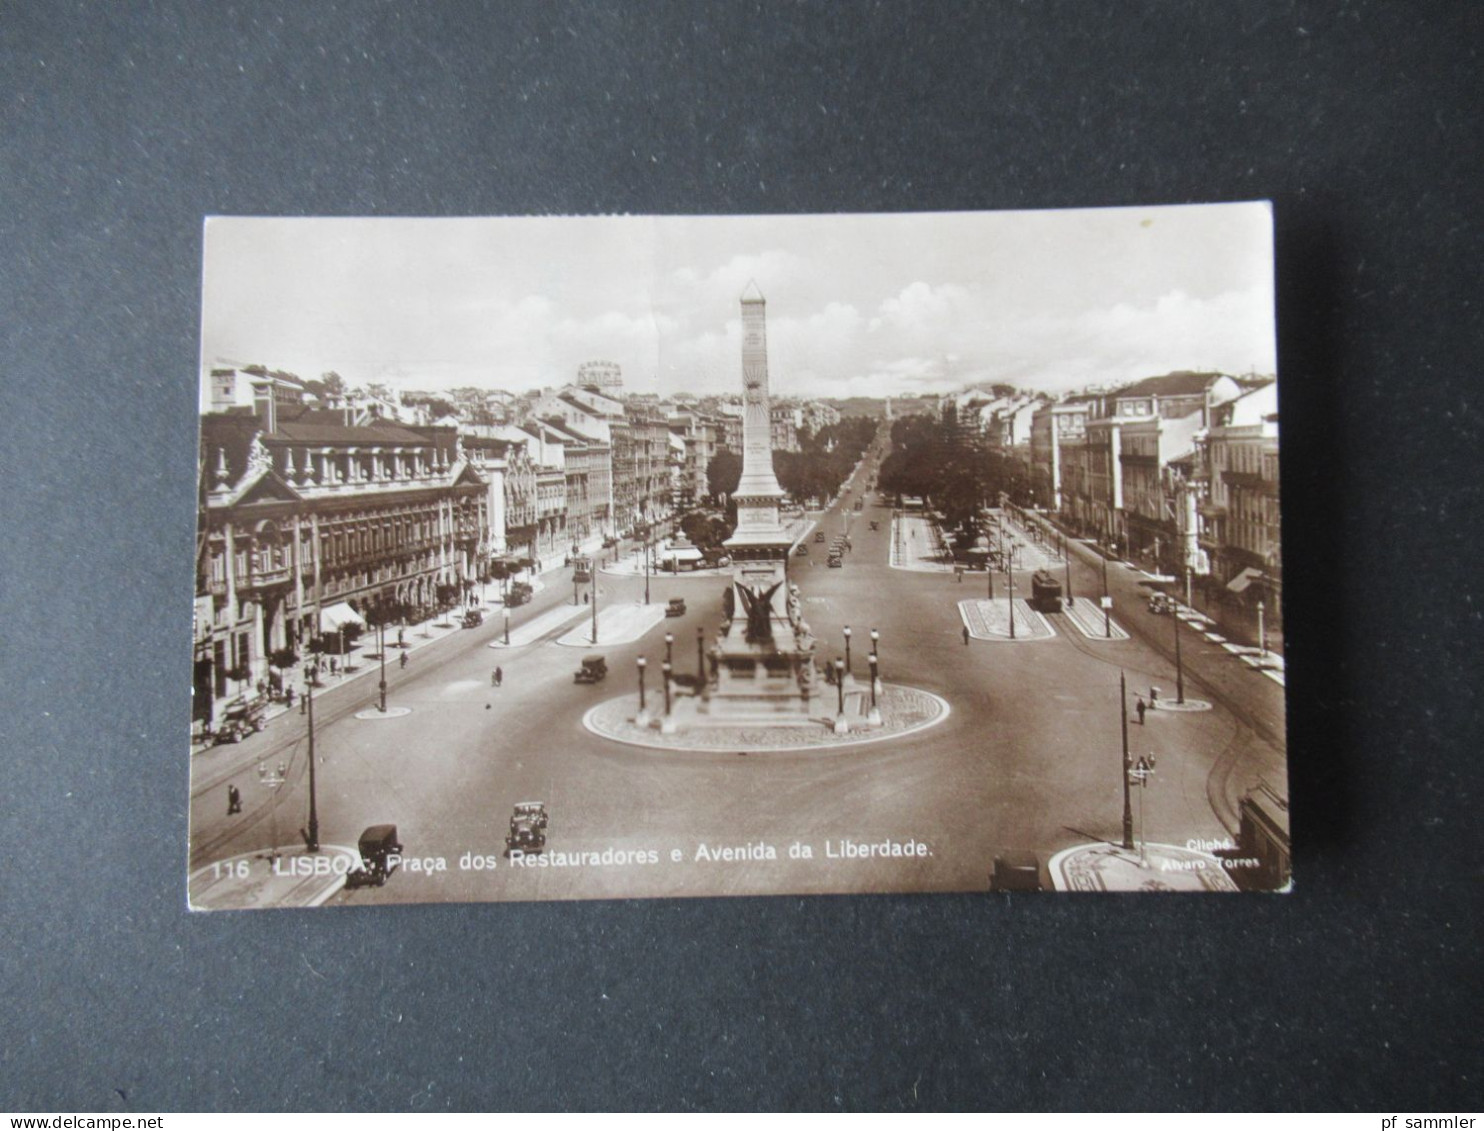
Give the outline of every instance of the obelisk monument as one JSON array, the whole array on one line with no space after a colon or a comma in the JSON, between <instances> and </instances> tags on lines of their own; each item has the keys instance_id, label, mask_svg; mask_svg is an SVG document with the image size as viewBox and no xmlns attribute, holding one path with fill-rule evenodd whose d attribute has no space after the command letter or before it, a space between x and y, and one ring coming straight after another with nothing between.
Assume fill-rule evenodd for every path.
<instances>
[{"instance_id":1,"label":"obelisk monument","mask_svg":"<svg viewBox=\"0 0 1484 1131\"><path fill-rule=\"evenodd\" d=\"M738 518L734 534L725 544L733 562L732 582L724 601L726 618L710 652L712 667L704 713L714 721L743 718L786 723L806 723L819 711L819 687L813 659L816 644L802 614L798 590L787 582L787 566L792 540L779 518L782 492L773 469L765 301L756 283L751 281L741 297L743 339L742 358L744 395L743 466L734 497Z\"/></svg>"}]
</instances>

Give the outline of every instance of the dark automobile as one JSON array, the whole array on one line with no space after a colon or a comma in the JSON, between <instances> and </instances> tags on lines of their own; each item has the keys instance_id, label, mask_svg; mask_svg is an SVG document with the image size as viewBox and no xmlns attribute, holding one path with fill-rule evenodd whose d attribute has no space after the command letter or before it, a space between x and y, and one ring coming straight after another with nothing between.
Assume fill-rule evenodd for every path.
<instances>
[{"instance_id":1,"label":"dark automobile","mask_svg":"<svg viewBox=\"0 0 1484 1131\"><path fill-rule=\"evenodd\" d=\"M481 610L471 609L464 614L462 621L462 627L468 629L480 627L483 623L483 613Z\"/></svg>"},{"instance_id":2,"label":"dark automobile","mask_svg":"<svg viewBox=\"0 0 1484 1131\"><path fill-rule=\"evenodd\" d=\"M822 543L826 541L826 534L822 531L816 531L814 537L814 542L818 543Z\"/></svg>"},{"instance_id":3,"label":"dark automobile","mask_svg":"<svg viewBox=\"0 0 1484 1131\"><path fill-rule=\"evenodd\" d=\"M358 840L358 850L360 857L360 867L348 873L346 877L346 887L350 888L369 885L382 886L390 874L400 865L403 846L399 840L396 826L392 824L380 824L366 827Z\"/></svg>"},{"instance_id":4,"label":"dark automobile","mask_svg":"<svg viewBox=\"0 0 1484 1131\"><path fill-rule=\"evenodd\" d=\"M809 553L809 547L801 542L795 551L795 556L807 556Z\"/></svg>"},{"instance_id":5,"label":"dark automobile","mask_svg":"<svg viewBox=\"0 0 1484 1131\"><path fill-rule=\"evenodd\" d=\"M222 720L215 733L215 743L235 743L253 733L263 730L266 725L263 701L256 699L229 704L225 709Z\"/></svg>"},{"instance_id":6,"label":"dark automobile","mask_svg":"<svg viewBox=\"0 0 1484 1131\"><path fill-rule=\"evenodd\" d=\"M603 548L607 549L615 547L619 545L619 539L611 536L604 539L602 543Z\"/></svg>"},{"instance_id":7,"label":"dark automobile","mask_svg":"<svg viewBox=\"0 0 1484 1131\"><path fill-rule=\"evenodd\" d=\"M828 568L843 568L843 557L838 554L831 554L827 561Z\"/></svg>"},{"instance_id":8,"label":"dark automobile","mask_svg":"<svg viewBox=\"0 0 1484 1131\"><path fill-rule=\"evenodd\" d=\"M665 610L666 617L679 617L685 615L687 608L684 598L678 597L674 597L669 600Z\"/></svg>"},{"instance_id":9,"label":"dark automobile","mask_svg":"<svg viewBox=\"0 0 1484 1131\"><path fill-rule=\"evenodd\" d=\"M544 850L546 839L545 833L536 818L517 813L511 817L509 828L505 841L507 856L516 850L525 853L538 853Z\"/></svg>"},{"instance_id":10,"label":"dark automobile","mask_svg":"<svg viewBox=\"0 0 1484 1131\"><path fill-rule=\"evenodd\" d=\"M594 684L606 678L607 670L605 657L600 655L590 655L582 659L581 666L574 674L574 682L579 684L590 683Z\"/></svg>"}]
</instances>

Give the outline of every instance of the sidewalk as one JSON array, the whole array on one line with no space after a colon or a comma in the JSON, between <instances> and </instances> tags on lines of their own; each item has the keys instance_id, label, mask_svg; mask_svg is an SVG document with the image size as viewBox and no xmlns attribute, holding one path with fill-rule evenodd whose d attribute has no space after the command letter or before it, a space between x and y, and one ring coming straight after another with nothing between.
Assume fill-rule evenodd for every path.
<instances>
[{"instance_id":1,"label":"sidewalk","mask_svg":"<svg viewBox=\"0 0 1484 1131\"><path fill-rule=\"evenodd\" d=\"M318 853L311 853L300 844L271 853L267 850L241 854L208 864L192 872L188 881L188 905L197 911L238 910L265 907L313 907L323 904L344 886L346 875L361 864L358 850L349 847L324 843Z\"/></svg>"},{"instance_id":2,"label":"sidewalk","mask_svg":"<svg viewBox=\"0 0 1484 1131\"><path fill-rule=\"evenodd\" d=\"M1092 892L1236 892L1240 889L1228 874L1222 861L1214 855L1185 847L1151 842L1131 850L1107 843L1084 845L1064 850L1053 856L1048 865L1051 884L1055 891Z\"/></svg>"},{"instance_id":3,"label":"sidewalk","mask_svg":"<svg viewBox=\"0 0 1484 1131\"><path fill-rule=\"evenodd\" d=\"M645 605L641 603L610 606L599 610L597 621L597 642L593 642L593 629L590 609L581 610L588 616L555 642L561 645L588 648L626 644L639 639L666 617L665 606L658 604Z\"/></svg>"}]
</instances>

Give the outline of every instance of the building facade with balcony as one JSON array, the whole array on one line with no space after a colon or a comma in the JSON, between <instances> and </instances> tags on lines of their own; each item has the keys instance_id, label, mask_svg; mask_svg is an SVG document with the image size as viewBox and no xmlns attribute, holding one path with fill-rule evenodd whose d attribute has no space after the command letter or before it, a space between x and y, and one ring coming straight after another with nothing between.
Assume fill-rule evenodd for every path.
<instances>
[{"instance_id":1,"label":"building facade with balcony","mask_svg":"<svg viewBox=\"0 0 1484 1131\"><path fill-rule=\"evenodd\" d=\"M202 416L197 560L195 717L211 724L225 701L273 683L270 659L287 657L348 622L363 622L370 615L416 617L458 598L479 576L481 553L489 538L488 486L465 458L455 429L345 424L343 412L278 408L267 420L247 410Z\"/></svg>"}]
</instances>

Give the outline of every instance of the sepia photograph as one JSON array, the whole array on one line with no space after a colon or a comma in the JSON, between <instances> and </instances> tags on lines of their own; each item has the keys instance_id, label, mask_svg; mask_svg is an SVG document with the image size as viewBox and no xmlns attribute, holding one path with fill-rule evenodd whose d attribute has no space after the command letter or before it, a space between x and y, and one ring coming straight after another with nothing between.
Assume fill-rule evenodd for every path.
<instances>
[{"instance_id":1,"label":"sepia photograph","mask_svg":"<svg viewBox=\"0 0 1484 1131\"><path fill-rule=\"evenodd\" d=\"M1291 888L1272 213L1268 203L1035 212L403 219L210 217L204 231L187 899L194 910L603 898L903 892L1282 892Z\"/></svg>"}]
</instances>

